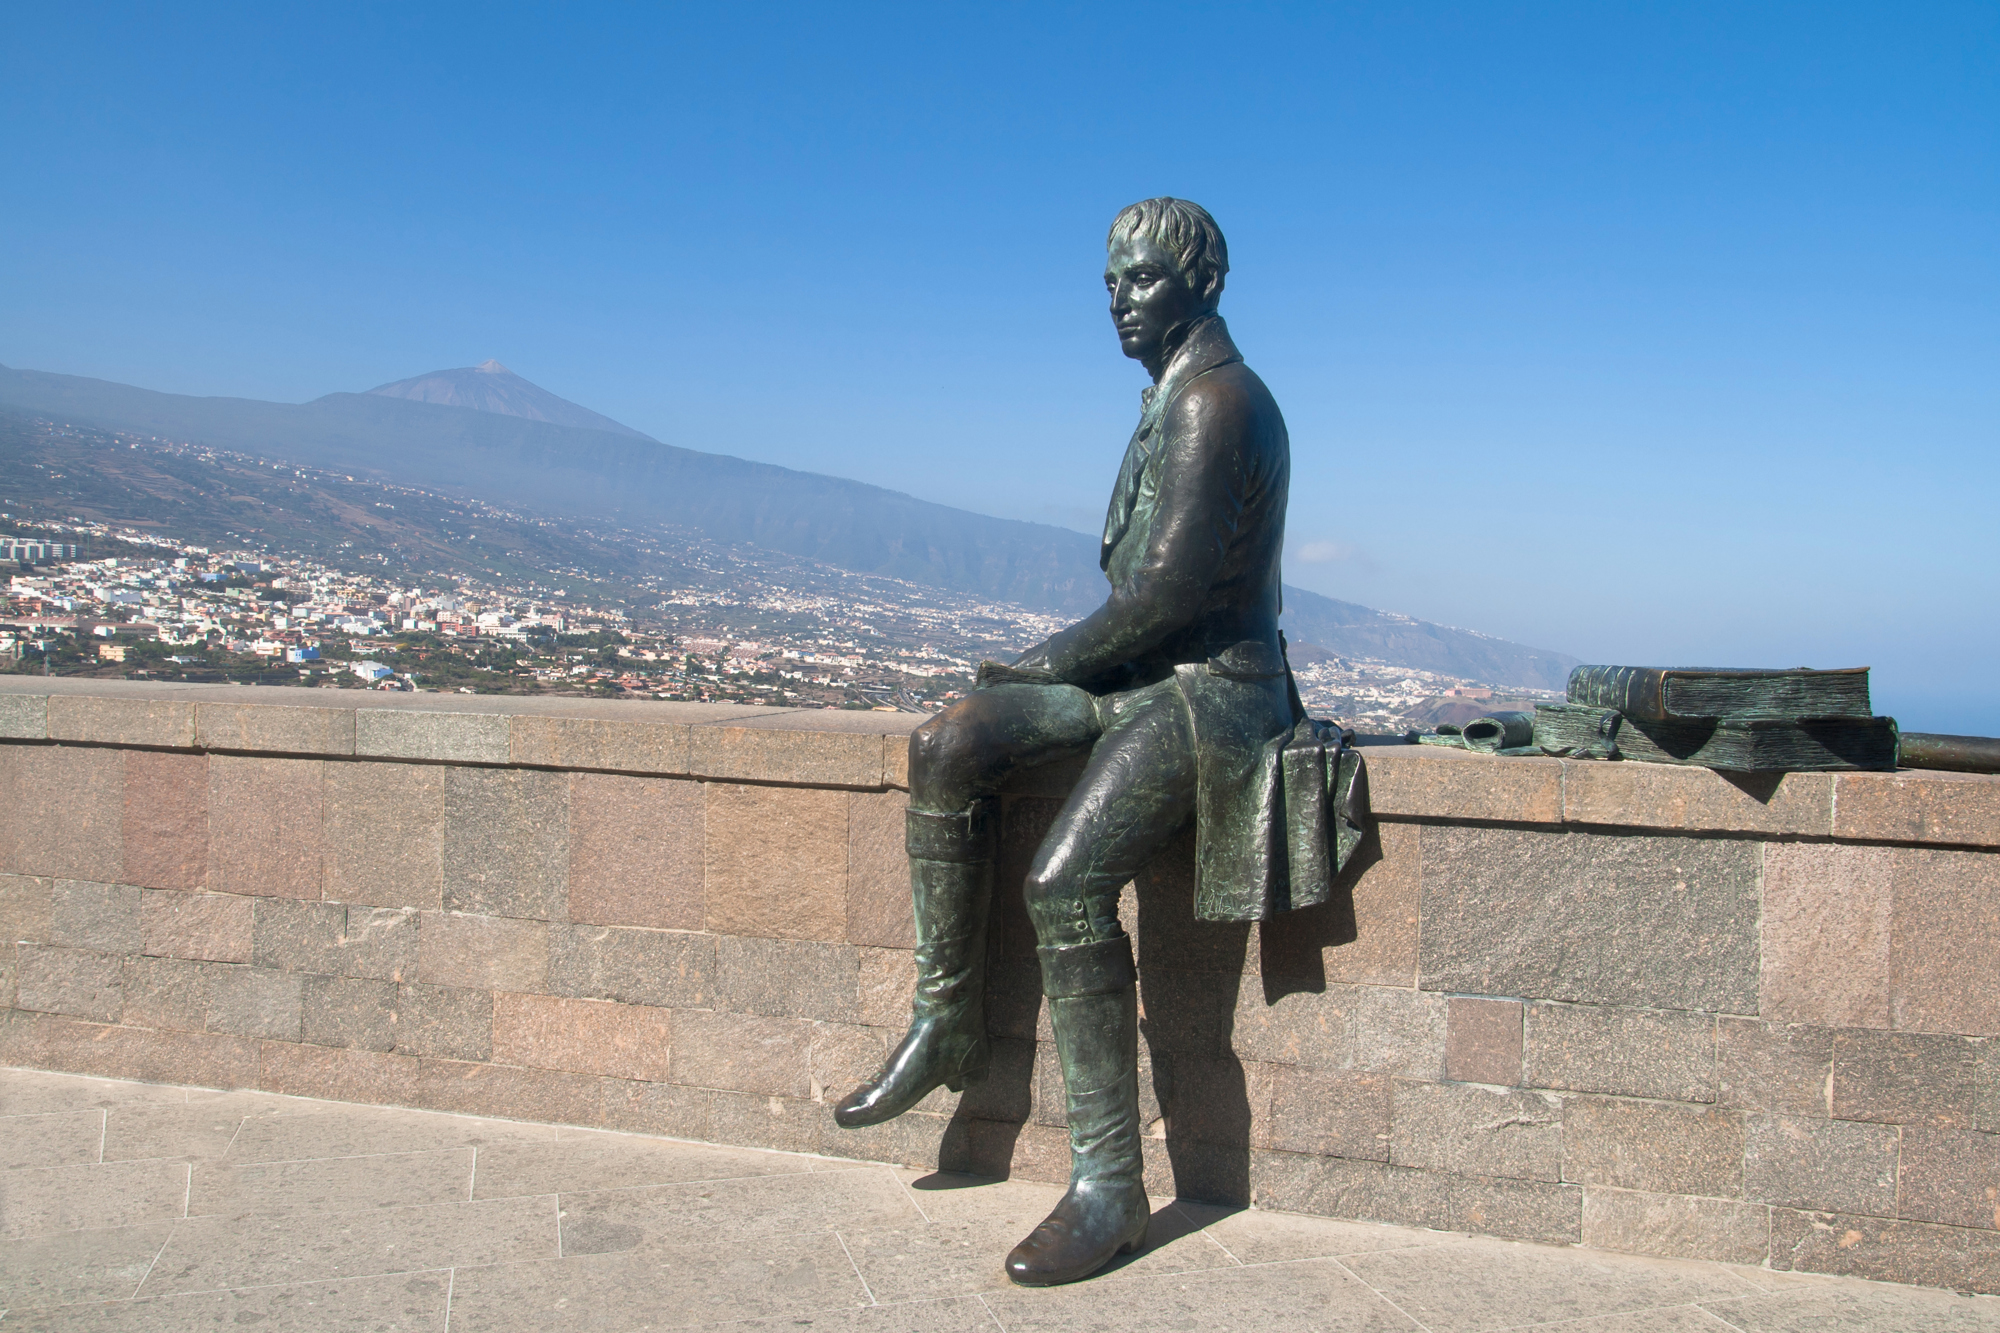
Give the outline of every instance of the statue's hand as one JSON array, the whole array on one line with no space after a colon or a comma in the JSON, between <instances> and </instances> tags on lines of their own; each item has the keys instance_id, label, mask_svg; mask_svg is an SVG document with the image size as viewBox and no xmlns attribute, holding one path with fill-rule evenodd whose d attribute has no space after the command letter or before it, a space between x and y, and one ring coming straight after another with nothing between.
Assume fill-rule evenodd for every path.
<instances>
[{"instance_id":1,"label":"statue's hand","mask_svg":"<svg viewBox=\"0 0 2000 1333\"><path fill-rule=\"evenodd\" d=\"M1049 645L1047 640L1020 654L1011 665L1018 671L1047 674L1053 677L1053 672L1049 658Z\"/></svg>"},{"instance_id":2,"label":"statue's hand","mask_svg":"<svg viewBox=\"0 0 2000 1333\"><path fill-rule=\"evenodd\" d=\"M1043 685L1061 683L1050 668L1046 643L1030 649L1011 664L1004 664L990 660L982 662L978 669L975 687L981 689L1003 684L1034 684Z\"/></svg>"}]
</instances>

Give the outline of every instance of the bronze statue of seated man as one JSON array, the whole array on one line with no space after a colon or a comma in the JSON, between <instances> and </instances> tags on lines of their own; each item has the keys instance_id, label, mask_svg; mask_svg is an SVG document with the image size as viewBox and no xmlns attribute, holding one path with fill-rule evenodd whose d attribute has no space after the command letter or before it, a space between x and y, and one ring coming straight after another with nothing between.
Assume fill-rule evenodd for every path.
<instances>
[{"instance_id":1,"label":"bronze statue of seated man","mask_svg":"<svg viewBox=\"0 0 2000 1333\"><path fill-rule=\"evenodd\" d=\"M998 670L984 669L981 686L912 734L907 828L919 971L910 1030L879 1073L836 1108L845 1127L879 1124L909 1109L940 1084L955 1090L984 1076L990 1053L982 1005L997 792L1013 772L1069 756L1088 755L1083 772L1033 859L1024 886L1064 1078L1073 1162L1069 1193L1006 1260L1013 1281L1038 1286L1083 1279L1144 1242L1150 1211L1141 1171L1134 952L1117 916L1120 890L1192 815L1197 825L1197 916L1221 920L1257 920L1290 906L1279 753L1302 719L1279 637L1281 566L1289 474L1288 431L1270 391L1244 363L1216 309L1229 265L1223 236L1206 210L1186 201L1157 197L1127 207L1111 225L1105 280L1120 347L1152 375L1110 502L1100 556L1111 590L1102 608Z\"/></svg>"}]
</instances>

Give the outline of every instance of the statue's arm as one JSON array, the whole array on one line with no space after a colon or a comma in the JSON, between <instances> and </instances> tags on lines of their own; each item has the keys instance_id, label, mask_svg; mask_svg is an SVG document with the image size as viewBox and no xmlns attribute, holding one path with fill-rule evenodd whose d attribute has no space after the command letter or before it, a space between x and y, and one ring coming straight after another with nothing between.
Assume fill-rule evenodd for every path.
<instances>
[{"instance_id":1,"label":"statue's arm","mask_svg":"<svg viewBox=\"0 0 2000 1333\"><path fill-rule=\"evenodd\" d=\"M1195 620L1241 522L1251 484L1250 415L1233 386L1196 385L1176 401L1166 424L1157 509L1146 554L1129 582L1114 587L1106 603L1089 617L1052 637L1021 665L1045 668L1061 681L1088 681L1148 651Z\"/></svg>"}]
</instances>

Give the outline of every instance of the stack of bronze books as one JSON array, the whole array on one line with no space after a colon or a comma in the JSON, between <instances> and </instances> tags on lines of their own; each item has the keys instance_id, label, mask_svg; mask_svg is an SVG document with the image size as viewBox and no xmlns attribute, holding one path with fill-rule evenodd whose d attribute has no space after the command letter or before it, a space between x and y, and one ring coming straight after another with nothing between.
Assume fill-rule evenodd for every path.
<instances>
[{"instance_id":1,"label":"stack of bronze books","mask_svg":"<svg viewBox=\"0 0 2000 1333\"><path fill-rule=\"evenodd\" d=\"M1565 703L1538 705L1533 722L1533 744L1546 754L1691 765L1736 772L1889 770L1897 766L1898 737L1895 719L1871 715L1868 668L1777 670L1579 666L1569 675Z\"/></svg>"}]
</instances>

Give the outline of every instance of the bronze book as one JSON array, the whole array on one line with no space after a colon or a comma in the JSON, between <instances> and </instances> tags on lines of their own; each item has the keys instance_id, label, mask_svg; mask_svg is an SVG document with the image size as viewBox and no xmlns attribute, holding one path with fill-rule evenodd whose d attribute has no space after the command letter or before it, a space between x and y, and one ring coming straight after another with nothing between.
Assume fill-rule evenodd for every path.
<instances>
[{"instance_id":1,"label":"bronze book","mask_svg":"<svg viewBox=\"0 0 2000 1333\"><path fill-rule=\"evenodd\" d=\"M1749 720L1788 720L1804 718L1868 718L1872 713L1869 691L1869 668L1819 670L1804 668L1785 670L1704 668L1653 668L1587 665L1575 667L1569 678L1566 697L1569 704L1616 710L1626 717L1652 721L1708 719Z\"/></svg>"},{"instance_id":2,"label":"bronze book","mask_svg":"<svg viewBox=\"0 0 2000 1333\"><path fill-rule=\"evenodd\" d=\"M1786 720L1653 720L1629 717L1614 710L1571 704L1537 705L1533 740L1545 753L1573 757L1619 759L1697 766L1737 772L1893 770L1897 761L1897 729L1893 717L1839 717Z\"/></svg>"}]
</instances>

